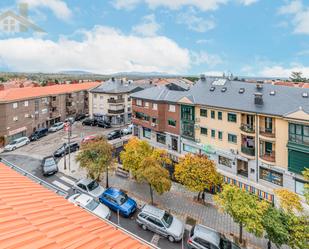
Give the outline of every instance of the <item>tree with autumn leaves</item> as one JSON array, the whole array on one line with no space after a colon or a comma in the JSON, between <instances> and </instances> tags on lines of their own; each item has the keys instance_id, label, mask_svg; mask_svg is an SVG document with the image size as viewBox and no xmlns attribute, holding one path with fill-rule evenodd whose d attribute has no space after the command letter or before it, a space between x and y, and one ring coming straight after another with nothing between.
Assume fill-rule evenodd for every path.
<instances>
[{"instance_id":1,"label":"tree with autumn leaves","mask_svg":"<svg viewBox=\"0 0 309 249\"><path fill-rule=\"evenodd\" d=\"M136 138L132 138L124 147L124 149L121 153L120 156L123 163L123 167L127 170L129 170L135 179L139 182L144 182L148 184L150 191L151 202L153 205L153 190L160 195L170 190L171 186L171 181L170 176L168 170L164 168L164 165L171 163L167 153L165 150L158 149L151 147L147 141L140 140Z\"/></svg>"},{"instance_id":2,"label":"tree with autumn leaves","mask_svg":"<svg viewBox=\"0 0 309 249\"><path fill-rule=\"evenodd\" d=\"M216 167L214 162L204 155L198 155L188 154L181 158L178 164L176 164L174 173L176 180L185 186L190 190L194 192L198 192L198 201L201 195L205 190L213 187L220 186L222 182L222 176L217 172Z\"/></svg>"}]
</instances>

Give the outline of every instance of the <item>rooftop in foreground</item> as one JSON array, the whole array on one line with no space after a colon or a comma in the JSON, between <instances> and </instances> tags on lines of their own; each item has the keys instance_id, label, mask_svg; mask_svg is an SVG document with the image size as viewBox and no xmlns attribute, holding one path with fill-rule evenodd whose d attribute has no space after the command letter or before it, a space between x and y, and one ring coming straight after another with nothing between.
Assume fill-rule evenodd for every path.
<instances>
[{"instance_id":1,"label":"rooftop in foreground","mask_svg":"<svg viewBox=\"0 0 309 249\"><path fill-rule=\"evenodd\" d=\"M0 248L4 249L13 248L25 248L71 249L105 248L114 249L144 249L152 247L130 234L118 229L108 222L103 220L72 204L62 197L17 172L0 162Z\"/></svg>"}]
</instances>

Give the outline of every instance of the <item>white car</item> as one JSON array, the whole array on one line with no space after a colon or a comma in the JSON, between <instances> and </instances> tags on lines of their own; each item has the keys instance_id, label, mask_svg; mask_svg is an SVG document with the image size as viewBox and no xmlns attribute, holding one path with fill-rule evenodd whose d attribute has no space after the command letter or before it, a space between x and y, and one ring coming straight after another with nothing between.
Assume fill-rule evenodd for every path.
<instances>
[{"instance_id":1,"label":"white car","mask_svg":"<svg viewBox=\"0 0 309 249\"><path fill-rule=\"evenodd\" d=\"M64 123L63 122L60 122L56 123L49 128L50 133L51 132L55 132L60 130L64 128Z\"/></svg>"},{"instance_id":2,"label":"white car","mask_svg":"<svg viewBox=\"0 0 309 249\"><path fill-rule=\"evenodd\" d=\"M29 138L25 137L20 137L22 138L18 138L14 140L4 147L4 150L7 151L12 151L18 148L28 144L29 142L30 144L30 142Z\"/></svg>"},{"instance_id":3,"label":"white car","mask_svg":"<svg viewBox=\"0 0 309 249\"><path fill-rule=\"evenodd\" d=\"M109 208L101 203L90 196L85 194L78 193L71 196L70 196L68 200L73 203L91 212L101 218L105 219L109 219L111 215L111 212Z\"/></svg>"},{"instance_id":4,"label":"white car","mask_svg":"<svg viewBox=\"0 0 309 249\"><path fill-rule=\"evenodd\" d=\"M133 130L133 124L130 124L129 126L121 130L122 134L125 135L131 134Z\"/></svg>"},{"instance_id":5,"label":"white car","mask_svg":"<svg viewBox=\"0 0 309 249\"><path fill-rule=\"evenodd\" d=\"M99 197L105 190L104 188L95 181L93 180L84 178L75 183L72 188L76 192L84 193L89 195L94 198L99 198Z\"/></svg>"}]
</instances>

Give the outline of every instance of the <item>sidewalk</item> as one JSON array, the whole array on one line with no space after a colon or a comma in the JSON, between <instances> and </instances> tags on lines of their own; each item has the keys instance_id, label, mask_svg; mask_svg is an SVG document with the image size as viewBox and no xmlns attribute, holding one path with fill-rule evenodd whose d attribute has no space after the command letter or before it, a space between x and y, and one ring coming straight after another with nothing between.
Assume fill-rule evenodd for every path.
<instances>
[{"instance_id":1,"label":"sidewalk","mask_svg":"<svg viewBox=\"0 0 309 249\"><path fill-rule=\"evenodd\" d=\"M161 208L168 210L177 215L185 221L187 216L188 216L197 220L197 222L213 228L229 237L232 234L238 235L239 228L237 224L235 224L229 215L219 212L217 208L214 206L211 195L207 195L208 204L204 205L194 202L193 197L197 195L185 189L181 184L173 183L170 191L160 196L154 193L154 202ZM120 177L113 174L110 174L109 182L112 186L126 190L132 196L141 202L150 202L149 185L136 183L134 180ZM63 159L60 160L58 165L61 172L74 178L77 179L87 176L85 170L79 168L78 164L74 161L74 153L71 157L71 171L63 169ZM244 231L243 237L247 242L247 248L267 248L267 242L265 239L257 238L255 236ZM272 248L277 248L274 244ZM102 183L103 187L104 183ZM68 169L68 162L67 167Z\"/></svg>"}]
</instances>

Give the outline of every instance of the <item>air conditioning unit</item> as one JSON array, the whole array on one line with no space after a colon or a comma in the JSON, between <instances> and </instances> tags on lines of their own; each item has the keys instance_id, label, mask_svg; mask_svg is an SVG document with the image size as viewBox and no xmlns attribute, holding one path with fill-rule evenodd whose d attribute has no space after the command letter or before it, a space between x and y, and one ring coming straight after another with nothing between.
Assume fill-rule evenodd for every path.
<instances>
[{"instance_id":1,"label":"air conditioning unit","mask_svg":"<svg viewBox=\"0 0 309 249\"><path fill-rule=\"evenodd\" d=\"M156 126L156 123L151 123L151 126L154 127Z\"/></svg>"},{"instance_id":2,"label":"air conditioning unit","mask_svg":"<svg viewBox=\"0 0 309 249\"><path fill-rule=\"evenodd\" d=\"M199 124L195 124L194 127L196 129L200 128L200 125Z\"/></svg>"},{"instance_id":3,"label":"air conditioning unit","mask_svg":"<svg viewBox=\"0 0 309 249\"><path fill-rule=\"evenodd\" d=\"M195 139L195 142L200 143L202 141L199 139Z\"/></svg>"}]
</instances>

